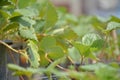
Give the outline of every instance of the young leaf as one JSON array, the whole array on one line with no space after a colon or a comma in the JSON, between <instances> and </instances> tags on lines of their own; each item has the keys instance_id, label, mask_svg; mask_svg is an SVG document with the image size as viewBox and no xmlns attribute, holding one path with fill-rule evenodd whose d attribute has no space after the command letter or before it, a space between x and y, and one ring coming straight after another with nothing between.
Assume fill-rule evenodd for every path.
<instances>
[{"instance_id":1,"label":"young leaf","mask_svg":"<svg viewBox=\"0 0 120 80\"><path fill-rule=\"evenodd\" d=\"M107 26L107 29L105 30L110 31L114 29L119 28L120 28L120 23L116 22L109 22Z\"/></svg>"},{"instance_id":2,"label":"young leaf","mask_svg":"<svg viewBox=\"0 0 120 80\"><path fill-rule=\"evenodd\" d=\"M20 26L19 31L20 36L26 39L30 39L38 41L37 40L37 39L34 28L30 27L26 27Z\"/></svg>"}]
</instances>

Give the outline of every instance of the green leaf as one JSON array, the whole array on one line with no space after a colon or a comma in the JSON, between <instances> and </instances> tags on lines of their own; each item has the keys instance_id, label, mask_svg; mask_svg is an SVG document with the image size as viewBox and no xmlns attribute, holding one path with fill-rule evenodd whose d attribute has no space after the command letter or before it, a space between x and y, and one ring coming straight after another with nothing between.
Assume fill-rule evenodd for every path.
<instances>
[{"instance_id":1,"label":"green leaf","mask_svg":"<svg viewBox=\"0 0 120 80\"><path fill-rule=\"evenodd\" d=\"M9 0L12 4L16 5L17 4L17 0Z\"/></svg>"},{"instance_id":2,"label":"green leaf","mask_svg":"<svg viewBox=\"0 0 120 80\"><path fill-rule=\"evenodd\" d=\"M20 26L19 28L19 32L20 36L26 39L30 39L38 41L37 40L37 39L34 28L30 27L26 27Z\"/></svg>"},{"instance_id":3,"label":"green leaf","mask_svg":"<svg viewBox=\"0 0 120 80\"><path fill-rule=\"evenodd\" d=\"M120 28L120 23L116 22L109 22L107 26L107 29L105 30L110 31L114 29L119 28Z\"/></svg>"},{"instance_id":4,"label":"green leaf","mask_svg":"<svg viewBox=\"0 0 120 80\"><path fill-rule=\"evenodd\" d=\"M75 16L70 14L66 14L66 16L65 16L68 23L72 23L77 24L78 22L78 18Z\"/></svg>"},{"instance_id":5,"label":"green leaf","mask_svg":"<svg viewBox=\"0 0 120 80\"><path fill-rule=\"evenodd\" d=\"M120 76L117 76L120 74L117 72L118 70L112 67L108 66L104 67L101 68L96 70L95 73L100 80L119 80L120 78Z\"/></svg>"},{"instance_id":6,"label":"green leaf","mask_svg":"<svg viewBox=\"0 0 120 80\"><path fill-rule=\"evenodd\" d=\"M107 22L115 21L113 22L118 22L119 23L120 22L120 18L115 16L110 16L110 20Z\"/></svg>"},{"instance_id":7,"label":"green leaf","mask_svg":"<svg viewBox=\"0 0 120 80\"><path fill-rule=\"evenodd\" d=\"M24 68L14 64L8 64L8 68L14 71L25 71L25 69Z\"/></svg>"},{"instance_id":8,"label":"green leaf","mask_svg":"<svg viewBox=\"0 0 120 80\"><path fill-rule=\"evenodd\" d=\"M16 10L16 11L24 16L28 17L33 18L37 16L38 16L38 11L35 9L31 7L27 8L21 9Z\"/></svg>"},{"instance_id":9,"label":"green leaf","mask_svg":"<svg viewBox=\"0 0 120 80\"><path fill-rule=\"evenodd\" d=\"M48 36L44 37L41 41L40 44L41 50L42 48L45 52L46 53L47 53L50 58L53 59L57 59L63 57L64 55L63 49L59 46L56 45L56 39L54 37L50 36Z\"/></svg>"},{"instance_id":10,"label":"green leaf","mask_svg":"<svg viewBox=\"0 0 120 80\"><path fill-rule=\"evenodd\" d=\"M78 42L72 42L73 46L78 50L80 55L83 56L87 56L91 53L90 50L90 46L84 45Z\"/></svg>"},{"instance_id":11,"label":"green leaf","mask_svg":"<svg viewBox=\"0 0 120 80\"><path fill-rule=\"evenodd\" d=\"M69 54L68 54L73 61L78 63L79 61L80 63L80 59L81 57L78 50L74 47L68 49Z\"/></svg>"},{"instance_id":12,"label":"green leaf","mask_svg":"<svg viewBox=\"0 0 120 80\"><path fill-rule=\"evenodd\" d=\"M100 39L96 40L92 43L91 48L102 49L104 47L105 41L103 39Z\"/></svg>"},{"instance_id":13,"label":"green leaf","mask_svg":"<svg viewBox=\"0 0 120 80\"><path fill-rule=\"evenodd\" d=\"M17 22L22 25L25 26L29 27L35 24L36 23L35 20L33 20L29 18L24 16L25 17L17 16L16 16L9 19L13 22Z\"/></svg>"},{"instance_id":14,"label":"green leaf","mask_svg":"<svg viewBox=\"0 0 120 80\"><path fill-rule=\"evenodd\" d=\"M76 80L80 80L78 79L84 80L84 78L86 74L82 72L72 71L67 71L68 76L69 76L74 79Z\"/></svg>"},{"instance_id":15,"label":"green leaf","mask_svg":"<svg viewBox=\"0 0 120 80\"><path fill-rule=\"evenodd\" d=\"M0 28L2 28L6 26L7 25L6 22L7 24L7 19L0 13Z\"/></svg>"},{"instance_id":16,"label":"green leaf","mask_svg":"<svg viewBox=\"0 0 120 80\"><path fill-rule=\"evenodd\" d=\"M64 33L60 36L68 40L73 40L77 38L78 38L78 36L72 29L68 28L67 27L64 31Z\"/></svg>"},{"instance_id":17,"label":"green leaf","mask_svg":"<svg viewBox=\"0 0 120 80\"><path fill-rule=\"evenodd\" d=\"M50 36L47 36L43 38L40 43L40 46L42 49L47 51L49 48L56 46L56 39L55 38Z\"/></svg>"},{"instance_id":18,"label":"green leaf","mask_svg":"<svg viewBox=\"0 0 120 80\"><path fill-rule=\"evenodd\" d=\"M10 0L0 0L0 6L4 6L12 4L8 1Z\"/></svg>"},{"instance_id":19,"label":"green leaf","mask_svg":"<svg viewBox=\"0 0 120 80\"><path fill-rule=\"evenodd\" d=\"M10 24L3 28L3 32L9 32L11 30L15 30L16 29L17 31L19 24L17 23L13 23L15 22L11 23Z\"/></svg>"},{"instance_id":20,"label":"green leaf","mask_svg":"<svg viewBox=\"0 0 120 80\"><path fill-rule=\"evenodd\" d=\"M56 10L54 6L49 2L48 2L45 14L46 26L47 27L53 27L55 24L57 20L58 19ZM52 15L53 15L53 16L52 17Z\"/></svg>"},{"instance_id":21,"label":"green leaf","mask_svg":"<svg viewBox=\"0 0 120 80\"><path fill-rule=\"evenodd\" d=\"M20 12L16 11L14 11L9 18L9 19L13 19L14 22L14 17L17 17L15 18L22 16Z\"/></svg>"},{"instance_id":22,"label":"green leaf","mask_svg":"<svg viewBox=\"0 0 120 80\"><path fill-rule=\"evenodd\" d=\"M34 41L30 40L28 42L28 47L27 51L29 56L29 60L32 67L37 68L39 67L40 55L39 57L38 51L38 47Z\"/></svg>"},{"instance_id":23,"label":"green leaf","mask_svg":"<svg viewBox=\"0 0 120 80\"><path fill-rule=\"evenodd\" d=\"M58 36L54 37L56 38L57 44L57 45L61 46L64 50L65 54L66 53L68 52L68 48L69 46L67 42L66 44L66 41L60 37Z\"/></svg>"},{"instance_id":24,"label":"green leaf","mask_svg":"<svg viewBox=\"0 0 120 80\"><path fill-rule=\"evenodd\" d=\"M49 62L45 57L45 53L43 51L39 50L38 52L40 56L40 68L41 66L44 67L48 66Z\"/></svg>"},{"instance_id":25,"label":"green leaf","mask_svg":"<svg viewBox=\"0 0 120 80\"><path fill-rule=\"evenodd\" d=\"M18 0L18 7L20 8L24 8L30 6L36 2L36 0Z\"/></svg>"},{"instance_id":26,"label":"green leaf","mask_svg":"<svg viewBox=\"0 0 120 80\"><path fill-rule=\"evenodd\" d=\"M52 47L48 49L47 53L50 58L54 60L57 59L58 59L64 56L65 55L62 48L58 46L54 46L56 47Z\"/></svg>"},{"instance_id":27,"label":"green leaf","mask_svg":"<svg viewBox=\"0 0 120 80\"><path fill-rule=\"evenodd\" d=\"M103 67L104 67L108 66L102 63L97 63L95 64L91 64L80 66L80 68L86 70L90 71L94 71Z\"/></svg>"},{"instance_id":28,"label":"green leaf","mask_svg":"<svg viewBox=\"0 0 120 80\"><path fill-rule=\"evenodd\" d=\"M34 26L35 31L39 33L42 33L44 28L45 22L45 20L37 20L35 25Z\"/></svg>"},{"instance_id":29,"label":"green leaf","mask_svg":"<svg viewBox=\"0 0 120 80\"><path fill-rule=\"evenodd\" d=\"M6 17L6 19L10 17L10 15L7 11L3 10L0 10L0 15L2 15L5 19Z\"/></svg>"},{"instance_id":30,"label":"green leaf","mask_svg":"<svg viewBox=\"0 0 120 80\"><path fill-rule=\"evenodd\" d=\"M84 45L91 46L95 40L98 40L102 38L97 34L91 33L89 34L87 34L83 36L82 41L83 46Z\"/></svg>"},{"instance_id":31,"label":"green leaf","mask_svg":"<svg viewBox=\"0 0 120 80\"><path fill-rule=\"evenodd\" d=\"M28 67L30 68L24 68L14 64L8 64L8 68L13 71L14 71L13 75L16 76L20 76L24 75L28 77L31 77L33 75L31 74L39 73L40 73L40 74L45 72L46 70L41 68L37 69L33 68Z\"/></svg>"}]
</instances>

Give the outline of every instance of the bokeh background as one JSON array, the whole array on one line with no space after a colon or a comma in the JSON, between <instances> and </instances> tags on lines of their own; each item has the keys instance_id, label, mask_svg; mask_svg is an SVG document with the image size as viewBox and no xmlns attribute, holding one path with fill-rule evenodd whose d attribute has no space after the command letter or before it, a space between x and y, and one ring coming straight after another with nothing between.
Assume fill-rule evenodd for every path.
<instances>
[{"instance_id":1,"label":"bokeh background","mask_svg":"<svg viewBox=\"0 0 120 80\"><path fill-rule=\"evenodd\" d=\"M108 17L112 15L119 17L120 17L120 0L51 0L55 5L60 7L61 6L67 7L65 8L71 13L77 16L82 15L95 15L103 17Z\"/></svg>"}]
</instances>

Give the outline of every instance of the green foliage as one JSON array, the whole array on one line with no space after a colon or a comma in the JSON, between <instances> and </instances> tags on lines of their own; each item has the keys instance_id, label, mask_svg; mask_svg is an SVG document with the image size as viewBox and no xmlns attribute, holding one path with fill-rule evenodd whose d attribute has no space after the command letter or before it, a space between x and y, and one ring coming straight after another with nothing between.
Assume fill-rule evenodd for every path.
<instances>
[{"instance_id":1,"label":"green foliage","mask_svg":"<svg viewBox=\"0 0 120 80\"><path fill-rule=\"evenodd\" d=\"M28 42L28 49L27 50L29 57L30 62L32 67L37 68L39 67L40 55L39 57L38 51L38 47L34 41L30 40Z\"/></svg>"},{"instance_id":2,"label":"green foliage","mask_svg":"<svg viewBox=\"0 0 120 80\"><path fill-rule=\"evenodd\" d=\"M47 51L48 49L55 46L56 44L56 39L54 37L50 36L47 36L45 37L41 40L40 45L42 49Z\"/></svg>"},{"instance_id":3,"label":"green foliage","mask_svg":"<svg viewBox=\"0 0 120 80\"><path fill-rule=\"evenodd\" d=\"M20 26L19 31L20 36L26 39L30 39L38 41L37 40L37 39L34 28L30 27L21 27Z\"/></svg>"},{"instance_id":4,"label":"green foliage","mask_svg":"<svg viewBox=\"0 0 120 80\"><path fill-rule=\"evenodd\" d=\"M0 3L0 39L3 40L7 39L12 40L21 41L25 43L27 45L23 48L25 49L20 50L22 57L23 55L30 64L31 65L26 68L24 68L20 66L12 64L8 64L9 70L10 68L13 72L14 70L14 75L18 76L25 75L31 79L32 79L32 75L36 74L37 73L41 75L46 74L50 80L53 74L61 80L119 80L120 76L119 77L120 72L119 71L120 67L117 62L115 63L111 63L111 61L117 61L116 57L118 57L118 55L114 54L117 46L119 47L116 40L114 42L114 36L110 35L112 31L118 29L120 26L120 19L114 16L112 16L108 19L104 19L93 16L83 16L77 17L73 15L66 12L65 9L57 9L50 1L46 0L1 0ZM107 63L109 62L110 64Z\"/></svg>"},{"instance_id":5,"label":"green foliage","mask_svg":"<svg viewBox=\"0 0 120 80\"><path fill-rule=\"evenodd\" d=\"M57 18L57 13L55 9L51 3L48 3L47 6L45 17L46 23L46 25L44 26L49 27L53 27L56 22L58 17ZM52 16L53 15L55 16Z\"/></svg>"},{"instance_id":6,"label":"green foliage","mask_svg":"<svg viewBox=\"0 0 120 80\"><path fill-rule=\"evenodd\" d=\"M93 44L94 41L101 39L102 38L98 35L96 34L86 34L82 39L82 44L85 45L89 46Z\"/></svg>"},{"instance_id":7,"label":"green foliage","mask_svg":"<svg viewBox=\"0 0 120 80\"><path fill-rule=\"evenodd\" d=\"M29 6L36 2L36 0L25 0L27 1L23 0L18 0L18 7L20 8L24 8Z\"/></svg>"},{"instance_id":8,"label":"green foliage","mask_svg":"<svg viewBox=\"0 0 120 80\"><path fill-rule=\"evenodd\" d=\"M107 30L110 31L112 30L120 27L120 23L116 22L109 22L107 26Z\"/></svg>"},{"instance_id":9,"label":"green foliage","mask_svg":"<svg viewBox=\"0 0 120 80\"><path fill-rule=\"evenodd\" d=\"M11 3L7 0L1 0L0 2L0 6L9 5Z\"/></svg>"}]
</instances>

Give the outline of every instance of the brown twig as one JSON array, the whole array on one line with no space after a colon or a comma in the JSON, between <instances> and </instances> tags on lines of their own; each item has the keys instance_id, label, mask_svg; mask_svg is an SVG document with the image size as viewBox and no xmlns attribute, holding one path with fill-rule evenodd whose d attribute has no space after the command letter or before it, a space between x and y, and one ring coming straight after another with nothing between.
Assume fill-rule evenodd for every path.
<instances>
[{"instance_id":1,"label":"brown twig","mask_svg":"<svg viewBox=\"0 0 120 80\"><path fill-rule=\"evenodd\" d=\"M20 52L16 50L4 42L0 40L0 44L2 44L14 52L19 53L20 53Z\"/></svg>"},{"instance_id":2,"label":"brown twig","mask_svg":"<svg viewBox=\"0 0 120 80\"><path fill-rule=\"evenodd\" d=\"M23 51L21 50L17 50L11 47L11 46L4 42L0 40L0 44L2 44L9 49L14 52L22 55L25 55L23 54L24 50Z\"/></svg>"},{"instance_id":3,"label":"brown twig","mask_svg":"<svg viewBox=\"0 0 120 80\"><path fill-rule=\"evenodd\" d=\"M20 80L24 80L23 76L20 76Z\"/></svg>"},{"instance_id":4,"label":"brown twig","mask_svg":"<svg viewBox=\"0 0 120 80\"><path fill-rule=\"evenodd\" d=\"M67 56L67 57L70 61L72 64L76 64L75 63L70 56Z\"/></svg>"}]
</instances>

